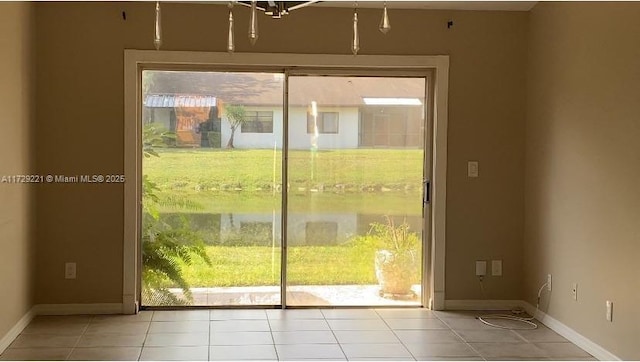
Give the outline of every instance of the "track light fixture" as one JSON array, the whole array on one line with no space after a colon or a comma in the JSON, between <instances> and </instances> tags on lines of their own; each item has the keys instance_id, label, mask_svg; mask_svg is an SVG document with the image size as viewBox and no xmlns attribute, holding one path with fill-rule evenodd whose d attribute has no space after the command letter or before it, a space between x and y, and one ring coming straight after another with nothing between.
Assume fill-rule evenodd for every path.
<instances>
[{"instance_id":1,"label":"track light fixture","mask_svg":"<svg viewBox=\"0 0 640 362\"><path fill-rule=\"evenodd\" d=\"M255 45L259 36L258 29L258 11L262 11L273 18L278 19L294 10L302 8L317 2L319 0L305 1L242 1L230 0L228 4L229 11L228 16L227 52L231 53L235 52L234 22L233 7L235 3L250 7L250 13L248 35L251 45ZM351 50L354 55L357 55L360 49L360 45L358 20L358 2L355 0L352 21L352 32ZM154 39L153 43L156 50L159 50L162 44L162 25L160 1L156 1L155 8ZM379 25L379 29L383 34L387 34L391 28L386 1L384 1L382 16Z\"/></svg>"}]
</instances>

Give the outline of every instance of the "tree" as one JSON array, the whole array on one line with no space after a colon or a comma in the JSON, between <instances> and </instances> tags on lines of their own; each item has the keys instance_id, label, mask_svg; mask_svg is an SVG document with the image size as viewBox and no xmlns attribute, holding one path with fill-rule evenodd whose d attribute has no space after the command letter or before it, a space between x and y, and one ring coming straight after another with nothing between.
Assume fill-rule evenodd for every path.
<instances>
[{"instance_id":1,"label":"tree","mask_svg":"<svg viewBox=\"0 0 640 362\"><path fill-rule=\"evenodd\" d=\"M160 305L190 305L193 301L190 286L183 276L182 264L190 265L194 257L199 257L208 265L212 264L206 252L204 242L198 233L191 229L186 219L182 218L179 226L169 225L161 216L159 210L161 206L191 210L201 208L198 204L180 196L163 194L157 185L144 174L142 188L142 260L142 293L145 303L156 306ZM151 125L146 125L143 130L143 157L159 157L154 147L165 147L171 140L175 140L175 134L166 131ZM182 298L176 295L170 291L169 287L177 287L182 289Z\"/></svg>"},{"instance_id":2,"label":"tree","mask_svg":"<svg viewBox=\"0 0 640 362\"><path fill-rule=\"evenodd\" d=\"M181 264L190 265L194 257L198 257L204 260L207 265L212 265L206 252L203 241L199 234L191 230L186 219L181 219L179 227L170 225L162 219L158 210L159 206L169 206L190 209L198 207L191 202L178 198L161 195L159 188L144 175L143 180L143 201L142 214L143 218L142 235L142 293L144 302L149 305L159 306L166 305L190 305L193 301L189 283L184 278ZM177 287L183 290L181 298L170 291L169 287Z\"/></svg>"},{"instance_id":3,"label":"tree","mask_svg":"<svg viewBox=\"0 0 640 362\"><path fill-rule=\"evenodd\" d=\"M226 148L234 148L234 137L236 129L243 124L247 122L246 111L243 105L234 105L230 104L225 106L225 110L226 116L230 125L231 130L231 134L228 142Z\"/></svg>"}]
</instances>

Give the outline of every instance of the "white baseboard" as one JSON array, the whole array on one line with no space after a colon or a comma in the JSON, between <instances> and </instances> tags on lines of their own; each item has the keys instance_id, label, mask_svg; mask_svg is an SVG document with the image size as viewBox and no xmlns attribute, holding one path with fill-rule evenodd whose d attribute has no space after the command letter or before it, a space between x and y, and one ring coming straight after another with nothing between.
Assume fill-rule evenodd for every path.
<instances>
[{"instance_id":1,"label":"white baseboard","mask_svg":"<svg viewBox=\"0 0 640 362\"><path fill-rule=\"evenodd\" d=\"M5 335L0 338L0 354L2 354L5 350L18 336L31 321L36 315L34 307L27 312Z\"/></svg>"},{"instance_id":2,"label":"white baseboard","mask_svg":"<svg viewBox=\"0 0 640 362\"><path fill-rule=\"evenodd\" d=\"M521 308L531 315L535 313L535 317L546 326L557 333L592 355L599 360L606 361L617 360L621 359L601 346L582 335L563 323L541 311L536 312L536 308L527 302L520 300L445 300L445 310L511 310L515 308Z\"/></svg>"},{"instance_id":3,"label":"white baseboard","mask_svg":"<svg viewBox=\"0 0 640 362\"><path fill-rule=\"evenodd\" d=\"M123 314L123 303L95 303L93 304L40 304L35 306L34 308L37 315L69 315L92 314Z\"/></svg>"},{"instance_id":4,"label":"white baseboard","mask_svg":"<svg viewBox=\"0 0 640 362\"><path fill-rule=\"evenodd\" d=\"M568 326L554 318L541 311L536 312L536 308L524 300L521 305L530 315L536 313L535 317L546 326L581 348L592 355L599 360L603 361L620 360L621 359L601 346L580 334Z\"/></svg>"},{"instance_id":5,"label":"white baseboard","mask_svg":"<svg viewBox=\"0 0 640 362\"><path fill-rule=\"evenodd\" d=\"M522 300L445 300L445 309L448 310L504 310L509 311L515 308L522 307Z\"/></svg>"},{"instance_id":6,"label":"white baseboard","mask_svg":"<svg viewBox=\"0 0 640 362\"><path fill-rule=\"evenodd\" d=\"M434 310L442 310L446 308L444 292L442 291L434 291L433 296L431 308Z\"/></svg>"}]
</instances>

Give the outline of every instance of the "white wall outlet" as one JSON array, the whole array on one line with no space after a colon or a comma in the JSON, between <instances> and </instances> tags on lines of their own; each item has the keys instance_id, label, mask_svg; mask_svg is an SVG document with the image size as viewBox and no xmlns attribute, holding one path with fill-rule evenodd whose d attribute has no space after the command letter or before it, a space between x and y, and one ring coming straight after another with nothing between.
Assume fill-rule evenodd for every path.
<instances>
[{"instance_id":1,"label":"white wall outlet","mask_svg":"<svg viewBox=\"0 0 640 362\"><path fill-rule=\"evenodd\" d=\"M502 276L502 260L492 260L492 264L491 262L492 268L492 276Z\"/></svg>"},{"instance_id":2,"label":"white wall outlet","mask_svg":"<svg viewBox=\"0 0 640 362\"><path fill-rule=\"evenodd\" d=\"M76 279L76 263L74 262L69 262L65 263L65 279Z\"/></svg>"},{"instance_id":3,"label":"white wall outlet","mask_svg":"<svg viewBox=\"0 0 640 362\"><path fill-rule=\"evenodd\" d=\"M572 296L575 301L577 301L578 300L577 291L578 284L576 283L572 283Z\"/></svg>"},{"instance_id":4,"label":"white wall outlet","mask_svg":"<svg viewBox=\"0 0 640 362\"><path fill-rule=\"evenodd\" d=\"M550 274L548 274L547 279L547 289L548 291L552 291L552 275Z\"/></svg>"},{"instance_id":5,"label":"white wall outlet","mask_svg":"<svg viewBox=\"0 0 640 362\"><path fill-rule=\"evenodd\" d=\"M610 322L612 322L612 316L613 302L611 301L606 301L606 320Z\"/></svg>"},{"instance_id":6,"label":"white wall outlet","mask_svg":"<svg viewBox=\"0 0 640 362\"><path fill-rule=\"evenodd\" d=\"M485 276L487 271L487 262L483 260L479 260L477 261L476 262L476 276Z\"/></svg>"},{"instance_id":7,"label":"white wall outlet","mask_svg":"<svg viewBox=\"0 0 640 362\"><path fill-rule=\"evenodd\" d=\"M479 176L479 165L478 161L468 161L468 177L475 178Z\"/></svg>"}]
</instances>

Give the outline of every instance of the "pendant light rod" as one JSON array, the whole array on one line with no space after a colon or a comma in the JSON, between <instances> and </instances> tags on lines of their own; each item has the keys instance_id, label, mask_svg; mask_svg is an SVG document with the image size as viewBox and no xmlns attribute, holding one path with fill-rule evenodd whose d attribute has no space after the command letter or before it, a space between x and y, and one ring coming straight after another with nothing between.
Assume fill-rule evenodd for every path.
<instances>
[{"instance_id":1,"label":"pendant light rod","mask_svg":"<svg viewBox=\"0 0 640 362\"><path fill-rule=\"evenodd\" d=\"M229 16L228 20L229 24L228 31L228 38L227 51L232 54L235 50L234 37L234 29L233 8L233 3L231 0L228 5L229 11Z\"/></svg>"},{"instance_id":2,"label":"pendant light rod","mask_svg":"<svg viewBox=\"0 0 640 362\"><path fill-rule=\"evenodd\" d=\"M258 31L257 8L257 1L252 1L251 4L251 11L250 18L248 35L251 45L255 45L256 42L258 38Z\"/></svg>"},{"instance_id":3,"label":"pendant light rod","mask_svg":"<svg viewBox=\"0 0 640 362\"><path fill-rule=\"evenodd\" d=\"M161 14L160 1L156 1L155 9L155 13L154 36L154 45L156 50L159 50L161 45L162 45L162 35L161 18Z\"/></svg>"},{"instance_id":4,"label":"pendant light rod","mask_svg":"<svg viewBox=\"0 0 640 362\"><path fill-rule=\"evenodd\" d=\"M359 35L358 26L357 1L355 1L353 19L353 29L352 50L351 48L353 55L357 55L360 48Z\"/></svg>"}]
</instances>

